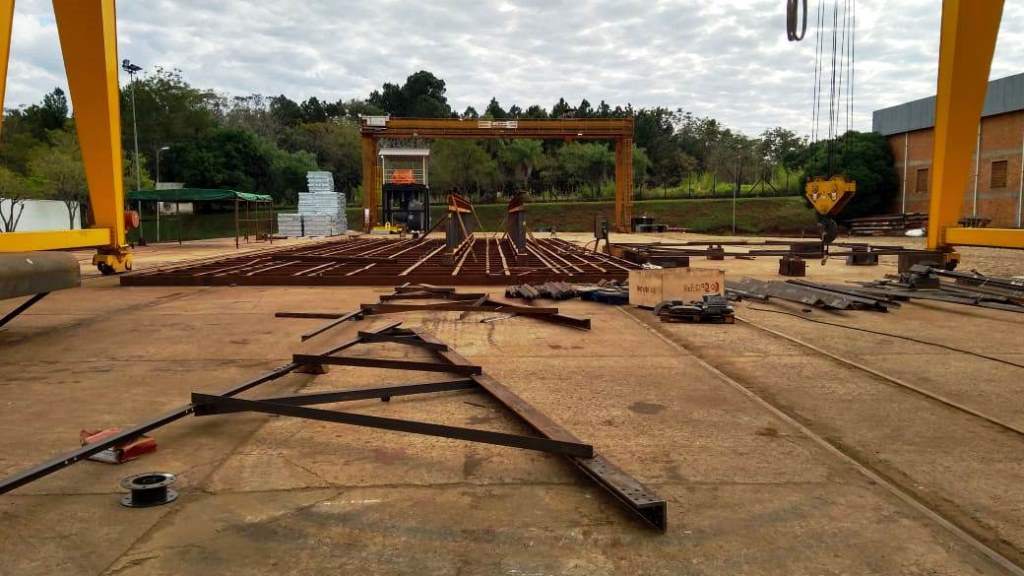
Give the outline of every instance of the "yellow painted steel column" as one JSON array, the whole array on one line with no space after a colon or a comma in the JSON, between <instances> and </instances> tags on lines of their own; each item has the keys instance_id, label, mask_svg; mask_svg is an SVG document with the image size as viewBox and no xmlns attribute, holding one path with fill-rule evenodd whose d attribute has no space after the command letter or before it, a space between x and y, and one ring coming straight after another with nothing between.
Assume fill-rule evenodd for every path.
<instances>
[{"instance_id":1,"label":"yellow painted steel column","mask_svg":"<svg viewBox=\"0 0 1024 576\"><path fill-rule=\"evenodd\" d=\"M955 227L961 215L964 194L970 173L971 154L984 103L991 64L1002 13L1003 0L944 0L943 5L935 121L928 236L928 249L942 249L947 247L946 230Z\"/></svg>"},{"instance_id":2,"label":"yellow painted steel column","mask_svg":"<svg viewBox=\"0 0 1024 576\"><path fill-rule=\"evenodd\" d=\"M2 114L5 97L6 82L9 64L10 48L12 36L12 28L14 9L14 0L0 0L0 36L0 69L0 126L2 126Z\"/></svg>"},{"instance_id":3,"label":"yellow painted steel column","mask_svg":"<svg viewBox=\"0 0 1024 576\"><path fill-rule=\"evenodd\" d=\"M633 196L632 153L633 142L631 138L621 138L616 140L615 157L615 231L620 232L629 232L632 215Z\"/></svg>"},{"instance_id":4,"label":"yellow painted steel column","mask_svg":"<svg viewBox=\"0 0 1024 576\"><path fill-rule=\"evenodd\" d=\"M92 212L97 227L112 230L109 246L101 249L96 261L120 271L130 266L130 257L125 239L124 198L122 175L121 134L115 0L53 0L55 14L88 185Z\"/></svg>"},{"instance_id":5,"label":"yellow painted steel column","mask_svg":"<svg viewBox=\"0 0 1024 576\"><path fill-rule=\"evenodd\" d=\"M363 205L364 211L369 208L369 229L379 223L377 191L377 145L375 137L363 135L361 139L362 151L362 173Z\"/></svg>"}]
</instances>

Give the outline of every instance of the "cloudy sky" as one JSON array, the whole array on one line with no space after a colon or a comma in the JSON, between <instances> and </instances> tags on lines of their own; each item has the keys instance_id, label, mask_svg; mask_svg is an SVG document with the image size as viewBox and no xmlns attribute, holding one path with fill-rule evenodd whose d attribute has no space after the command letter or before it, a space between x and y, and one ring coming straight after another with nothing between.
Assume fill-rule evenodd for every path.
<instances>
[{"instance_id":1,"label":"cloudy sky","mask_svg":"<svg viewBox=\"0 0 1024 576\"><path fill-rule=\"evenodd\" d=\"M315 95L323 99L362 97L385 81L400 81L416 70L427 69L446 80L450 103L459 111L471 104L481 111L493 95L505 106L538 103L548 108L562 96L575 105L585 96L590 102L679 108L714 117L751 135L776 124L809 133L814 39L812 30L801 44L786 42L784 0L448 0L443 2L312 0L243 1L239 0L123 0L118 3L119 54L148 69L158 66L181 69L188 82L232 95L284 93L296 100ZM854 127L868 130L873 110L934 93L941 0L859 0ZM44 92L66 84L51 5L47 0L17 0L6 106L18 106L38 101ZM1023 38L1024 3L1008 1L992 72L993 79L1024 71L1024 54L1018 48Z\"/></svg>"}]
</instances>

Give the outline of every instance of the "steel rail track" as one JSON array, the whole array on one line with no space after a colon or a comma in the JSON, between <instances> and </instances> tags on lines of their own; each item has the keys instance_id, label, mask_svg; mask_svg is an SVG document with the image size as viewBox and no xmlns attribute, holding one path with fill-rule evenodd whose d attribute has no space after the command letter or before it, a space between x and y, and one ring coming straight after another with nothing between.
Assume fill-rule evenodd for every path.
<instances>
[{"instance_id":1,"label":"steel rail track","mask_svg":"<svg viewBox=\"0 0 1024 576\"><path fill-rule=\"evenodd\" d=\"M827 452L840 459L870 481L880 486L932 522L944 529L957 539L1011 575L1024 576L1024 567L1010 559L952 520L882 474L798 421L781 408L725 373L704 359L663 333L661 327L650 323L620 305L619 310L632 320L649 331L670 346L684 353L710 372L749 399L798 431Z\"/></svg>"}]
</instances>

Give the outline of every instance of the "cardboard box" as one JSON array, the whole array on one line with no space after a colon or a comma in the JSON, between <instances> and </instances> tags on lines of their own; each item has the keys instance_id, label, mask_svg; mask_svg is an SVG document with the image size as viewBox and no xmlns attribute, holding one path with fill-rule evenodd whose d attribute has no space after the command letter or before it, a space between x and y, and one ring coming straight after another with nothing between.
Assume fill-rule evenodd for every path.
<instances>
[{"instance_id":1,"label":"cardboard box","mask_svg":"<svg viewBox=\"0 0 1024 576\"><path fill-rule=\"evenodd\" d=\"M661 302L667 300L677 300L688 302L699 300L706 294L717 294L724 295L725 283L725 275L724 270L696 268L665 268L667 269L633 270L629 271L629 301L632 305L652 308Z\"/></svg>"}]
</instances>

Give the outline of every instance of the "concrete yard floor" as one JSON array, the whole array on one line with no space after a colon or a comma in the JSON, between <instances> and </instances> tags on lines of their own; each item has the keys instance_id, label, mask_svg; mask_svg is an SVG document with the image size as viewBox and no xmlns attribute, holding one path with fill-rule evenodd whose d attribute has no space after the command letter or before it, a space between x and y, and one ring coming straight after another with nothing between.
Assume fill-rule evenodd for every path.
<instances>
[{"instance_id":1,"label":"concrete yard floor","mask_svg":"<svg viewBox=\"0 0 1024 576\"><path fill-rule=\"evenodd\" d=\"M581 574L749 575L896 574L949 575L1006 573L990 559L826 449L808 434L825 439L1018 564L1024 562L1024 438L800 347L751 325L662 325L647 311L571 301L556 304L567 313L592 318L593 330L583 332L520 317L481 323L484 314L396 314L408 326L423 326L669 501L669 529L663 535L641 524L559 457L489 445L257 414L186 418L154 432L160 450L121 467L84 461L0 497L0 575L101 574ZM344 311L375 300L390 288L234 287L124 288L114 278L90 276L80 289L54 293L0 332L0 477L75 447L79 429L130 425L186 403L191 391L218 392L287 362L294 351L323 348L350 335L357 323L300 345L299 335L324 321L273 318L276 311ZM934 347L810 322L767 309L934 341L1024 364L1024 318L1012 313L940 304L907 304L889 314L804 312L798 307L742 303L736 311L740 318L809 342L1023 428L1020 394L1024 369ZM474 392L453 392L345 405L362 413L521 433L527 431L492 401ZM246 397L438 379L437 375L334 366L326 376L291 375L247 393ZM178 473L179 500L161 508L131 509L119 506L121 477L152 470ZM235 251L232 241L141 248L139 268ZM1024 254L975 249L964 263L991 273L1024 274ZM896 269L887 258L878 268L808 263L809 279L873 279ZM777 258L708 262L694 258L691 265L723 267L729 275L776 279ZM739 384L799 422L795 426L736 388ZM379 346L386 355L416 354L395 346ZM676 234L642 239L699 238Z\"/></svg>"}]
</instances>

